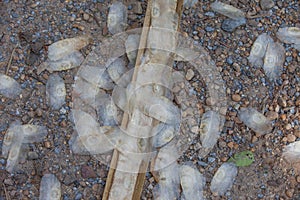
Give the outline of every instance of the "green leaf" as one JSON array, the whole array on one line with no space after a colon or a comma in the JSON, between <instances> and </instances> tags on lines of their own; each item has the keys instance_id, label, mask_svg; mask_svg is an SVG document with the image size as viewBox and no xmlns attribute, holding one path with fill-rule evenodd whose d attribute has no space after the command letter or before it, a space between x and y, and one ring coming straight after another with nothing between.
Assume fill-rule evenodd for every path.
<instances>
[{"instance_id":1,"label":"green leaf","mask_svg":"<svg viewBox=\"0 0 300 200\"><path fill-rule=\"evenodd\" d=\"M232 162L236 164L236 166L241 167L247 166L251 165L254 161L254 156L252 152L247 150L239 153L237 153L232 157L228 160L228 162Z\"/></svg>"}]
</instances>

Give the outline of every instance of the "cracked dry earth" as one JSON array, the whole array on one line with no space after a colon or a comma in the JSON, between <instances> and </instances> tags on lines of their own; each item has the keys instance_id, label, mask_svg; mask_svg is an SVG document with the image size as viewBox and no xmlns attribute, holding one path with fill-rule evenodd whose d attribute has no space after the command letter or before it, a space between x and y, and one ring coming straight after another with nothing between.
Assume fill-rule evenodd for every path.
<instances>
[{"instance_id":1,"label":"cracked dry earth","mask_svg":"<svg viewBox=\"0 0 300 200\"><path fill-rule=\"evenodd\" d=\"M269 80L262 69L251 67L247 59L255 39L262 33L268 33L275 41L278 28L289 26L299 27L299 1L278 1L268 10L263 10L259 0L246 1L242 0L221 1L230 4L250 15L245 24L229 33L220 28L225 17L212 11L209 5L215 1L198 1L192 8L184 8L181 21L181 31L205 48L215 63L226 87L228 109L226 113L225 123L217 143L207 156L201 158L199 150L200 139L196 138L178 162L191 161L206 178L204 193L205 199L300 199L300 175L295 166L291 166L282 159L282 149L291 142L299 141L300 135L299 113L300 99L300 54L291 44L283 44L285 49L285 60L282 74L275 84ZM46 126L48 133L44 141L30 144L26 156L11 175L5 170L6 158L0 156L0 199L38 199L41 177L46 173L54 173L61 183L62 191L62 199L101 199L107 177L108 167L94 157L73 154L69 145L69 141L74 131L74 126L69 117L72 106L72 87L78 68L54 73L62 77L66 85L66 102L59 110L53 110L46 103L46 83L50 74L47 70L38 75L37 68L46 59L48 46L56 41L81 35L91 35L94 42L80 51L85 57L91 52L93 47L110 36L106 25L108 10L111 1L98 0L90 1L36 1L2 0L0 6L0 72L14 78L23 88L21 95L13 100L0 95L0 148L9 125L15 121ZM238 167L238 173L232 188L222 197L213 196L209 189L209 184L216 170L233 155L248 149L254 153L254 162L248 167ZM186 77L198 97L198 113L203 114L213 103L206 92L204 79L188 64L179 61L173 68L186 72ZM272 132L261 136L242 123L237 114L241 107L253 107L272 120ZM122 1L128 7L128 23L127 30L142 27L147 1ZM157 183L148 172L141 199L153 199L152 190Z\"/></svg>"}]
</instances>

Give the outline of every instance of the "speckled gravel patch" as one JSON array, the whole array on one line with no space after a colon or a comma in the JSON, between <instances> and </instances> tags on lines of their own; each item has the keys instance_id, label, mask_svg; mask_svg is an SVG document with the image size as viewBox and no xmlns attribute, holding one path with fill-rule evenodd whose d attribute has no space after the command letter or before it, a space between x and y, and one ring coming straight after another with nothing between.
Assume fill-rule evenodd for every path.
<instances>
[{"instance_id":1,"label":"speckled gravel patch","mask_svg":"<svg viewBox=\"0 0 300 200\"><path fill-rule=\"evenodd\" d=\"M226 17L213 12L210 7L212 1L199 1L191 8L183 9L181 31L203 46L213 59L225 83L228 105L225 124L217 144L207 156L201 158L199 150L200 138L196 139L184 155L180 158L179 162L191 161L207 179L204 189L204 196L209 199L300 199L300 175L296 173L290 165L285 164L281 157L283 147L292 142L300 140L300 70L299 66L300 54L291 44L283 44L286 57L281 77L274 83L269 80L262 69L250 67L247 57L255 40L261 33L268 33L276 42L276 33L280 27L295 26L300 28L299 15L300 6L298 0L276 1L272 7L270 1L223 0L222 2L230 4L246 13L246 24L239 26L232 32L222 31L222 24ZM5 170L6 159L0 156L0 199L5 199L7 194L12 199L38 199L40 182L43 174L53 173L62 184L62 199L101 199L108 171L108 167L93 157L74 155L70 149L68 142L74 130L69 116L72 105L72 86L77 69L59 72L66 85L66 103L58 110L52 110L46 103L46 84L50 73L45 71L38 75L37 68L46 58L48 45L59 40L87 34L93 36L93 43L80 51L85 56L91 51L91 47L110 35L106 24L109 1L99 0L88 1L66 0L45 1L3 0L0 4L0 73L5 73L13 50L15 49L7 75L15 79L23 90L17 99L9 99L0 95L0 149L6 130L13 121L19 120L24 124L28 123L47 126L48 134L44 142L30 144L27 158L12 175ZM213 197L209 189L209 184L218 168L234 154L248 149L254 153L255 161L248 167L239 167L237 176L232 188L222 198ZM254 107L270 119L274 128L271 133L260 136L242 123L237 114L241 107ZM199 98L199 113L203 114L212 102L207 96L205 86L201 76L189 64L178 62L174 68L185 71L190 83ZM125 0L128 10L128 29L142 27L147 2L143 0L139 1ZM152 199L152 190L156 184L152 174L148 173L141 199Z\"/></svg>"}]
</instances>

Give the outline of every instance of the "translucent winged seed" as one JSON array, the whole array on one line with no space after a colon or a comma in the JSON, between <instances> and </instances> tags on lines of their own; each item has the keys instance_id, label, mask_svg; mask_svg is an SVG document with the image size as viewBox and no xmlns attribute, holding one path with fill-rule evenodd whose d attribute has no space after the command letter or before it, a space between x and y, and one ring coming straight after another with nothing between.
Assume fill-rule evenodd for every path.
<instances>
[{"instance_id":1,"label":"translucent winged seed","mask_svg":"<svg viewBox=\"0 0 300 200\"><path fill-rule=\"evenodd\" d=\"M91 42L91 38L87 36L80 36L78 37L70 38L61 40L52 44L48 47L48 57L50 61L54 61L63 60L68 56L73 53L77 52L81 49L87 45Z\"/></svg>"},{"instance_id":2,"label":"translucent winged seed","mask_svg":"<svg viewBox=\"0 0 300 200\"><path fill-rule=\"evenodd\" d=\"M223 30L227 32L232 32L238 27L244 24L246 24L246 19L244 18L240 18L242 19L226 19L223 21L221 26L222 30Z\"/></svg>"},{"instance_id":3,"label":"translucent winged seed","mask_svg":"<svg viewBox=\"0 0 300 200\"><path fill-rule=\"evenodd\" d=\"M90 105L93 106L95 105L95 98L97 94L101 91L101 89L82 79L83 78L78 78L75 83L73 87L74 87L73 91L73 95L74 95L78 97L84 101L85 103Z\"/></svg>"},{"instance_id":4,"label":"translucent winged seed","mask_svg":"<svg viewBox=\"0 0 300 200\"><path fill-rule=\"evenodd\" d=\"M299 162L300 160L300 141L296 141L296 142L291 143L284 148L283 151L283 157L288 161L291 163L295 162Z\"/></svg>"},{"instance_id":5,"label":"translucent winged seed","mask_svg":"<svg viewBox=\"0 0 300 200\"><path fill-rule=\"evenodd\" d=\"M253 108L249 107L247 108L241 108L238 114L238 116L243 123L257 133L262 135L265 134L270 133L272 130L272 126L271 121L270 121L262 114Z\"/></svg>"},{"instance_id":6,"label":"translucent winged seed","mask_svg":"<svg viewBox=\"0 0 300 200\"><path fill-rule=\"evenodd\" d=\"M20 94L22 90L20 84L12 78L6 75L0 73L0 95L2 95L8 98L15 98Z\"/></svg>"},{"instance_id":7,"label":"translucent winged seed","mask_svg":"<svg viewBox=\"0 0 300 200\"><path fill-rule=\"evenodd\" d=\"M97 99L98 105L96 106L97 108L97 112L100 119L100 122L102 122L102 125L107 126L113 126L117 125L117 108L112 99L110 96L104 96Z\"/></svg>"},{"instance_id":8,"label":"translucent winged seed","mask_svg":"<svg viewBox=\"0 0 300 200\"><path fill-rule=\"evenodd\" d=\"M211 4L211 9L216 12L228 17L232 19L238 19L245 18L245 16L244 12L239 9L236 8L230 5L223 3L219 1L215 1L215 2Z\"/></svg>"},{"instance_id":9,"label":"translucent winged seed","mask_svg":"<svg viewBox=\"0 0 300 200\"><path fill-rule=\"evenodd\" d=\"M175 145L176 145L176 143L174 140L172 141L162 148L160 149L155 160L154 172L162 169L166 167L175 162L176 162L177 158L179 157L178 150Z\"/></svg>"},{"instance_id":10,"label":"translucent winged seed","mask_svg":"<svg viewBox=\"0 0 300 200\"><path fill-rule=\"evenodd\" d=\"M106 135L110 133L113 129L112 127L108 127L106 126L100 127L97 121L90 115L89 114L79 110L72 110L73 117L80 141L84 144L85 148L92 154L98 154L107 152L113 149L114 147L113 145Z\"/></svg>"},{"instance_id":11,"label":"translucent winged seed","mask_svg":"<svg viewBox=\"0 0 300 200\"><path fill-rule=\"evenodd\" d=\"M81 67L79 72L78 75L86 81L100 88L107 90L112 90L114 86L114 84L112 80L107 72L105 68L102 68L90 66L84 66L82 67Z\"/></svg>"},{"instance_id":12,"label":"translucent winged seed","mask_svg":"<svg viewBox=\"0 0 300 200\"><path fill-rule=\"evenodd\" d=\"M122 58L118 58L115 60L108 66L107 71L111 79L116 83L118 82L118 81L125 72L129 70L125 67L125 62Z\"/></svg>"},{"instance_id":13,"label":"translucent winged seed","mask_svg":"<svg viewBox=\"0 0 300 200\"><path fill-rule=\"evenodd\" d=\"M53 61L46 61L48 65L48 68L42 67L48 70L49 72L58 71L62 71L72 69L78 67L83 62L84 58L82 54L78 51L76 51L72 53L59 60ZM39 70L40 73L43 70Z\"/></svg>"},{"instance_id":14,"label":"translucent winged seed","mask_svg":"<svg viewBox=\"0 0 300 200\"><path fill-rule=\"evenodd\" d=\"M280 43L276 42L277 43L271 42L268 45L265 56L263 68L266 75L270 80L274 81L279 78L282 72L283 66L285 59L285 48Z\"/></svg>"},{"instance_id":15,"label":"translucent winged seed","mask_svg":"<svg viewBox=\"0 0 300 200\"><path fill-rule=\"evenodd\" d=\"M273 40L270 36L265 33L259 35L255 41L251 49L250 55L248 58L249 62L254 66L257 67L262 67L263 65L263 59L265 55L267 48L268 44L271 42L273 42Z\"/></svg>"},{"instance_id":16,"label":"translucent winged seed","mask_svg":"<svg viewBox=\"0 0 300 200\"><path fill-rule=\"evenodd\" d=\"M156 63L147 63L149 64L142 65L139 69L137 79L136 81L137 85L142 86L149 84L155 84L163 86L168 88L172 88L172 73L173 69L164 65ZM163 74L163 76L160 75Z\"/></svg>"},{"instance_id":17,"label":"translucent winged seed","mask_svg":"<svg viewBox=\"0 0 300 200\"><path fill-rule=\"evenodd\" d=\"M20 136L19 133L21 133L20 122L15 122L11 124L4 137L3 143L2 146L2 155L3 157L7 157L12 144L19 138L16 138Z\"/></svg>"},{"instance_id":18,"label":"translucent winged seed","mask_svg":"<svg viewBox=\"0 0 300 200\"><path fill-rule=\"evenodd\" d=\"M203 188L205 185L205 177L196 169L195 168L188 165L183 165L181 166L180 167L180 180L182 191L182 196L187 200L192 199L196 199L200 200L204 199L203 194Z\"/></svg>"},{"instance_id":19,"label":"translucent winged seed","mask_svg":"<svg viewBox=\"0 0 300 200\"><path fill-rule=\"evenodd\" d=\"M198 1L199 0L184 0L184 7L193 7Z\"/></svg>"},{"instance_id":20,"label":"translucent winged seed","mask_svg":"<svg viewBox=\"0 0 300 200\"><path fill-rule=\"evenodd\" d=\"M205 113L204 113L201 120L200 131L200 139L204 148L213 148L213 147L217 142L218 139L220 135L220 124L221 122L220 115L214 111L209 111Z\"/></svg>"},{"instance_id":21,"label":"translucent winged seed","mask_svg":"<svg viewBox=\"0 0 300 200\"><path fill-rule=\"evenodd\" d=\"M224 195L226 191L230 189L232 186L236 176L237 176L237 168L235 164L233 163L223 163L217 171L213 177L212 182L211 180L210 190L214 193L216 193L221 196L222 195Z\"/></svg>"},{"instance_id":22,"label":"translucent winged seed","mask_svg":"<svg viewBox=\"0 0 300 200\"><path fill-rule=\"evenodd\" d=\"M129 35L125 43L125 45L127 57L130 63L135 63L136 58L140 40L140 35L136 34L131 34L133 35Z\"/></svg>"},{"instance_id":23,"label":"translucent winged seed","mask_svg":"<svg viewBox=\"0 0 300 200\"><path fill-rule=\"evenodd\" d=\"M124 75L123 73L122 77L118 80L117 85L121 87L126 88L131 81L132 79L132 77L134 70L131 70L127 71Z\"/></svg>"},{"instance_id":24,"label":"translucent winged seed","mask_svg":"<svg viewBox=\"0 0 300 200\"><path fill-rule=\"evenodd\" d=\"M18 164L19 160L19 156L22 150L21 149L22 143L14 142L11 146L8 156L7 160L6 169L8 172L12 173L16 165Z\"/></svg>"},{"instance_id":25,"label":"translucent winged seed","mask_svg":"<svg viewBox=\"0 0 300 200\"><path fill-rule=\"evenodd\" d=\"M58 109L65 103L66 91L64 80L58 75L56 74L51 74L48 79L46 86L46 94L49 105L54 109Z\"/></svg>"},{"instance_id":26,"label":"translucent winged seed","mask_svg":"<svg viewBox=\"0 0 300 200\"><path fill-rule=\"evenodd\" d=\"M175 160L175 162L170 165L167 167L159 171L159 180L158 187L154 193L155 197L157 197L153 199L159 199L163 200L168 199L168 200L179 199L179 189L180 185L179 174L179 169L178 165Z\"/></svg>"},{"instance_id":27,"label":"translucent winged seed","mask_svg":"<svg viewBox=\"0 0 300 200\"><path fill-rule=\"evenodd\" d=\"M121 109L124 111L127 111L128 110L127 107L128 102L127 101L126 89L117 85L114 89L112 95L113 102Z\"/></svg>"},{"instance_id":28,"label":"translucent winged seed","mask_svg":"<svg viewBox=\"0 0 300 200\"><path fill-rule=\"evenodd\" d=\"M16 128L18 129L14 130L18 132L14 132L13 139L11 143L9 151L7 160L6 169L8 172L12 172L14 168L18 163L19 161L19 157L21 150L22 142L24 137L22 131L20 130L20 126L16 126Z\"/></svg>"},{"instance_id":29,"label":"translucent winged seed","mask_svg":"<svg viewBox=\"0 0 300 200\"><path fill-rule=\"evenodd\" d=\"M278 32L276 34L277 38L281 41L288 44L300 44L300 28L296 27L287 27L283 28L279 28Z\"/></svg>"},{"instance_id":30,"label":"translucent winged seed","mask_svg":"<svg viewBox=\"0 0 300 200\"><path fill-rule=\"evenodd\" d=\"M148 138L151 131L153 119L147 116L138 109L133 109L132 113L130 117L129 122L127 126L126 132L132 136L136 138Z\"/></svg>"},{"instance_id":31,"label":"translucent winged seed","mask_svg":"<svg viewBox=\"0 0 300 200\"><path fill-rule=\"evenodd\" d=\"M300 51L300 42L299 44L295 44L294 47L296 49L299 51Z\"/></svg>"},{"instance_id":32,"label":"translucent winged seed","mask_svg":"<svg viewBox=\"0 0 300 200\"><path fill-rule=\"evenodd\" d=\"M71 150L74 154L85 155L90 155L90 154L83 144L78 136L78 134L73 134L70 139L69 141L69 145L71 149Z\"/></svg>"},{"instance_id":33,"label":"translucent winged seed","mask_svg":"<svg viewBox=\"0 0 300 200\"><path fill-rule=\"evenodd\" d=\"M175 132L176 130L174 126L165 124L164 123L160 123L152 129L151 135L153 135L153 147L158 148L159 148L165 145L171 141L175 136L176 132Z\"/></svg>"},{"instance_id":34,"label":"translucent winged seed","mask_svg":"<svg viewBox=\"0 0 300 200\"><path fill-rule=\"evenodd\" d=\"M110 6L107 21L107 26L110 33L113 34L119 33L125 30L127 23L127 7L120 2L115 2Z\"/></svg>"},{"instance_id":35,"label":"translucent winged seed","mask_svg":"<svg viewBox=\"0 0 300 200\"><path fill-rule=\"evenodd\" d=\"M61 184L54 174L46 174L42 177L40 185L40 193L39 200L60 200L61 198Z\"/></svg>"},{"instance_id":36,"label":"translucent winged seed","mask_svg":"<svg viewBox=\"0 0 300 200\"><path fill-rule=\"evenodd\" d=\"M21 128L24 135L23 143L28 143L39 142L43 141L45 137L46 137L48 132L46 127L44 126L33 125L29 124L25 124L24 126L23 124Z\"/></svg>"},{"instance_id":37,"label":"translucent winged seed","mask_svg":"<svg viewBox=\"0 0 300 200\"><path fill-rule=\"evenodd\" d=\"M141 111L145 114L167 124L178 124L180 120L181 112L180 114L180 109L171 102L168 98L164 97L153 97L151 98L145 98L141 101L138 103Z\"/></svg>"}]
</instances>

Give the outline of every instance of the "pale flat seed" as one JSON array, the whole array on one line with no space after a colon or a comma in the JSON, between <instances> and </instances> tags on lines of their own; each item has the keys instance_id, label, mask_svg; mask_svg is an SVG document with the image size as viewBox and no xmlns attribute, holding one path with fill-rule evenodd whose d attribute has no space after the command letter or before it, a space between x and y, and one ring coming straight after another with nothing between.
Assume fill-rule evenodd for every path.
<instances>
[{"instance_id":1,"label":"pale flat seed","mask_svg":"<svg viewBox=\"0 0 300 200\"><path fill-rule=\"evenodd\" d=\"M162 123L160 123L152 129L151 134L152 136L153 134L153 147L158 148L163 146L170 142L175 136L175 131L176 131L174 126L169 125Z\"/></svg>"},{"instance_id":2,"label":"pale flat seed","mask_svg":"<svg viewBox=\"0 0 300 200\"><path fill-rule=\"evenodd\" d=\"M111 79L116 83L118 82L118 81L125 72L129 70L125 67L125 62L122 58L118 58L115 60L108 66L107 71Z\"/></svg>"},{"instance_id":3,"label":"pale flat seed","mask_svg":"<svg viewBox=\"0 0 300 200\"><path fill-rule=\"evenodd\" d=\"M21 136L17 134L21 133L20 124L20 122L16 121L18 122L14 122L11 124L10 125L9 129L7 130L5 135L4 138L2 148L2 155L3 157L7 157L12 144L13 144L17 137Z\"/></svg>"},{"instance_id":4,"label":"pale flat seed","mask_svg":"<svg viewBox=\"0 0 300 200\"><path fill-rule=\"evenodd\" d=\"M205 177L194 167L192 167L188 165L184 165L180 166L180 179L182 191L182 195L184 199L188 200L191 199L195 199L200 200L204 199L203 194L203 188L205 185Z\"/></svg>"},{"instance_id":5,"label":"pale flat seed","mask_svg":"<svg viewBox=\"0 0 300 200\"><path fill-rule=\"evenodd\" d=\"M130 35L129 35L125 43L125 45L127 57L129 61L129 62L134 64L136 59L137 53L137 51L139 47L140 35L134 34Z\"/></svg>"},{"instance_id":6,"label":"pale flat seed","mask_svg":"<svg viewBox=\"0 0 300 200\"><path fill-rule=\"evenodd\" d=\"M47 133L47 128L44 126L33 125L29 124L24 124L26 125L22 125L22 128L21 126L24 136L23 143L28 143L39 142L43 141L46 136L48 132Z\"/></svg>"},{"instance_id":7,"label":"pale flat seed","mask_svg":"<svg viewBox=\"0 0 300 200\"><path fill-rule=\"evenodd\" d=\"M115 147L114 146L106 135L114 130L112 129L114 128L105 126L100 127L97 121L90 115L89 114L79 110L72 110L73 117L76 128L79 138L84 145L87 150L92 154L98 154L107 152L113 149Z\"/></svg>"},{"instance_id":8,"label":"pale flat seed","mask_svg":"<svg viewBox=\"0 0 300 200\"><path fill-rule=\"evenodd\" d=\"M184 7L193 7L198 1L199 0L184 0Z\"/></svg>"},{"instance_id":9,"label":"pale flat seed","mask_svg":"<svg viewBox=\"0 0 300 200\"><path fill-rule=\"evenodd\" d=\"M6 75L0 73L0 94L8 98L15 98L20 94L22 90L20 84L12 78Z\"/></svg>"},{"instance_id":10,"label":"pale flat seed","mask_svg":"<svg viewBox=\"0 0 300 200\"><path fill-rule=\"evenodd\" d=\"M173 163L167 167L159 171L159 174L160 178L158 186L153 190L154 199L158 199L162 200L169 199L179 199L179 189L180 185L179 174L179 167L175 160L175 163Z\"/></svg>"},{"instance_id":11,"label":"pale flat seed","mask_svg":"<svg viewBox=\"0 0 300 200\"><path fill-rule=\"evenodd\" d=\"M285 48L280 43L276 42L277 43L271 42L268 45L265 56L263 68L266 75L271 81L274 81L279 78L282 72L283 66L285 59Z\"/></svg>"},{"instance_id":12,"label":"pale flat seed","mask_svg":"<svg viewBox=\"0 0 300 200\"><path fill-rule=\"evenodd\" d=\"M265 33L259 35L252 46L250 54L248 58L249 61L253 66L258 67L262 67L263 65L263 59L266 53L267 47L270 42L273 42L273 40L270 36Z\"/></svg>"},{"instance_id":13,"label":"pale flat seed","mask_svg":"<svg viewBox=\"0 0 300 200\"><path fill-rule=\"evenodd\" d=\"M70 54L66 55L66 56L59 60L53 61L45 61L47 62L49 67L47 68L46 68L49 72L58 71L62 71L72 69L79 66L83 62L84 58L82 54L78 51L75 51ZM39 72L41 71L40 69Z\"/></svg>"},{"instance_id":14,"label":"pale flat seed","mask_svg":"<svg viewBox=\"0 0 300 200\"><path fill-rule=\"evenodd\" d=\"M20 157L19 157L22 150L21 151L22 141L22 136L18 136L18 139L17 139L13 142L9 151L8 157L6 162L7 162L6 166L6 170L11 173L12 173L17 164L18 164ZM18 133L18 135L22 135L22 133Z\"/></svg>"},{"instance_id":15,"label":"pale flat seed","mask_svg":"<svg viewBox=\"0 0 300 200\"><path fill-rule=\"evenodd\" d=\"M238 19L245 18L245 16L244 12L239 9L236 8L230 5L223 3L219 1L215 1L215 2L211 4L211 9L214 11L219 13L232 19Z\"/></svg>"},{"instance_id":16,"label":"pale flat seed","mask_svg":"<svg viewBox=\"0 0 300 200\"><path fill-rule=\"evenodd\" d=\"M98 98L97 99L98 104L96 105L97 109L98 117L99 115L100 120L104 126L113 126L117 125L117 108L113 101L111 97L107 95L108 96L105 96Z\"/></svg>"},{"instance_id":17,"label":"pale flat seed","mask_svg":"<svg viewBox=\"0 0 300 200\"><path fill-rule=\"evenodd\" d=\"M296 141L296 142L291 143L284 148L283 151L283 157L291 163L298 162L300 161L300 141Z\"/></svg>"},{"instance_id":18,"label":"pale flat seed","mask_svg":"<svg viewBox=\"0 0 300 200\"><path fill-rule=\"evenodd\" d=\"M287 27L283 28L279 28L278 32L276 34L277 38L281 41L288 44L300 44L300 28L296 27Z\"/></svg>"},{"instance_id":19,"label":"pale flat seed","mask_svg":"<svg viewBox=\"0 0 300 200\"><path fill-rule=\"evenodd\" d=\"M40 194L39 199L42 200L60 200L61 196L61 184L54 174L45 174L42 178L40 185Z\"/></svg>"},{"instance_id":20,"label":"pale flat seed","mask_svg":"<svg viewBox=\"0 0 300 200\"><path fill-rule=\"evenodd\" d=\"M81 49L87 45L91 42L91 38L87 36L77 36L79 37L70 38L61 40L52 44L48 47L48 57L50 61L57 61L63 59L67 56Z\"/></svg>"},{"instance_id":21,"label":"pale flat seed","mask_svg":"<svg viewBox=\"0 0 300 200\"><path fill-rule=\"evenodd\" d=\"M125 30L125 29L127 25L127 7L120 2L115 2L110 6L107 21L107 26L110 33L113 34L119 33Z\"/></svg>"},{"instance_id":22,"label":"pale flat seed","mask_svg":"<svg viewBox=\"0 0 300 200\"><path fill-rule=\"evenodd\" d=\"M105 68L96 67L92 66L84 66L82 67L81 67L78 73L78 75L86 81L100 88L107 90L112 90L114 86L114 84L112 80L107 72Z\"/></svg>"},{"instance_id":23,"label":"pale flat seed","mask_svg":"<svg viewBox=\"0 0 300 200\"><path fill-rule=\"evenodd\" d=\"M201 121L200 130L200 139L204 148L213 148L217 141L220 135L220 124L221 122L220 115L214 111L207 111L207 112L203 114Z\"/></svg>"},{"instance_id":24,"label":"pale flat seed","mask_svg":"<svg viewBox=\"0 0 300 200\"><path fill-rule=\"evenodd\" d=\"M219 195L224 195L226 191L230 189L232 186L236 176L237 176L237 168L235 164L233 163L223 163L217 171L214 176L211 182L210 189L213 193L217 193Z\"/></svg>"},{"instance_id":25,"label":"pale flat seed","mask_svg":"<svg viewBox=\"0 0 300 200\"><path fill-rule=\"evenodd\" d=\"M263 135L271 132L273 127L272 126L271 121L269 120L262 114L253 108L249 107L247 108L241 108L238 114L238 116L243 123L257 133Z\"/></svg>"},{"instance_id":26,"label":"pale flat seed","mask_svg":"<svg viewBox=\"0 0 300 200\"><path fill-rule=\"evenodd\" d=\"M53 74L49 76L46 86L46 94L49 105L54 109L58 109L65 103L66 91L64 81L60 76L56 74Z\"/></svg>"}]
</instances>

